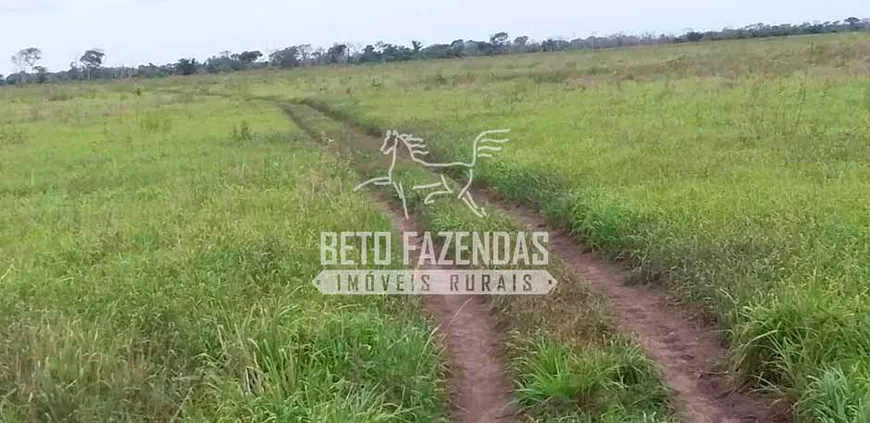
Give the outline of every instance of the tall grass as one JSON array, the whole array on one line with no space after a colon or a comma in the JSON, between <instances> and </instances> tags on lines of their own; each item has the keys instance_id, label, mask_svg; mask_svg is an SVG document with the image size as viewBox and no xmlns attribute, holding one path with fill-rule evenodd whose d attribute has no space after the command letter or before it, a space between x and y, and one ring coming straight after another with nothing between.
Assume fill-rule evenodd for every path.
<instances>
[{"instance_id":1,"label":"tall grass","mask_svg":"<svg viewBox=\"0 0 870 423\"><path fill-rule=\"evenodd\" d=\"M616 329L605 301L573 276L569 278L556 257L551 263L545 267L560 280L560 285L548 296L494 298L493 303L508 355L507 364L515 385L514 402L528 421L629 422L671 422L670 395L655 365L630 338ZM363 179L382 175L390 164L388 158L379 152L380 137L368 137L305 106L287 106L295 118L303 121L303 126L313 134L324 134L330 141L326 146L353 165ZM483 219L474 214L460 200L448 195L431 204L424 204L426 194L406 188L406 204L430 233L465 231L475 233L528 231L496 209L488 210L489 215ZM393 176L407 187L430 183L434 175L417 166L399 162ZM392 189L381 193L394 201L397 207L403 204ZM456 252L447 246L449 257Z\"/></svg>"},{"instance_id":2,"label":"tall grass","mask_svg":"<svg viewBox=\"0 0 870 423\"><path fill-rule=\"evenodd\" d=\"M389 220L371 206L366 196L351 192L356 181L345 164L317 152L277 109L267 104L148 93L132 95L113 85L92 98L75 94L66 99L41 99L29 91L13 91L3 104L9 110L19 110L19 95L37 107L69 114L39 113L37 120L17 111L0 126L0 349L0 421L196 421L427 422L444 420L443 363L440 349L416 302L371 298L355 300L321 296L310 283L319 270L319 231L390 229Z\"/></svg>"},{"instance_id":3,"label":"tall grass","mask_svg":"<svg viewBox=\"0 0 870 423\"><path fill-rule=\"evenodd\" d=\"M869 401L870 304L865 282L870 274L869 166L870 99L870 43L866 35L837 35L554 54L307 71L269 91L324 100L335 113L374 127L408 130L426 138L435 157L468 158L473 137L486 128L512 128L512 145L480 168L478 177L510 198L536 203L554 223L566 226L585 243L637 270L637 281L665 284L676 297L696 306L723 326L732 345L731 367L739 381L795 399L799 416L808 421L862 421ZM268 87L251 75L252 94ZM369 84L376 73L381 83Z\"/></svg>"}]
</instances>

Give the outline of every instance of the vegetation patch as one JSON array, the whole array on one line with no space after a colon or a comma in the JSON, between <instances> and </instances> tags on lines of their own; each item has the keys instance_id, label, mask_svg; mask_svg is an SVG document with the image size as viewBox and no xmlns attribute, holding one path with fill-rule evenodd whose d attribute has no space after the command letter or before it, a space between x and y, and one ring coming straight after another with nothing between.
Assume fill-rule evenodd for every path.
<instances>
[{"instance_id":1,"label":"vegetation patch","mask_svg":"<svg viewBox=\"0 0 870 423\"><path fill-rule=\"evenodd\" d=\"M25 142L3 142L0 160L0 354L0 421L324 421L397 422L446 421L443 354L415 299L325 297L311 283L320 270L320 230L390 230L390 221L371 205L368 196L351 192L354 176L345 164L317 151L277 108L265 103L157 94L127 95L128 87L102 87L94 102L86 94L55 101L22 90L38 107L76 109L79 119L68 122L44 113L36 121L17 115L17 121L2 126L3 140L27 133Z\"/></svg>"},{"instance_id":2,"label":"vegetation patch","mask_svg":"<svg viewBox=\"0 0 870 423\"><path fill-rule=\"evenodd\" d=\"M555 292L543 297L509 297L493 298L499 324L503 331L509 360L508 365L515 384L514 401L530 421L561 421L618 422L627 421L668 422L672 419L669 390L664 387L657 367L629 337L615 329L605 300L595 294L578 277L566 275L558 258L551 257L551 265L546 267L561 280ZM311 134L323 134L329 141L326 145L360 172L362 178L380 176L390 161L377 150L382 140L364 134L308 107L287 105L286 109ZM431 233L458 231L478 233L528 230L496 209L488 210L489 215L483 219L475 215L458 199L447 197L432 204L424 204L425 196L418 191L406 190L407 206ZM421 185L431 181L432 174L422 168L398 162L393 175L407 186ZM390 188L384 188L387 196L401 207L401 201ZM447 247L448 256L455 255L455 250Z\"/></svg>"},{"instance_id":3,"label":"vegetation patch","mask_svg":"<svg viewBox=\"0 0 870 423\"><path fill-rule=\"evenodd\" d=\"M497 158L481 162L477 178L510 199L534 202L554 224L566 227L585 244L635 270L637 283L652 282L666 285L672 294L721 324L732 347L731 369L740 382L796 400L799 416L812 421L855 421L867 406L867 351L870 345L864 320L869 304L862 282L868 275L867 165L866 63L860 58L867 45L865 37L815 37L751 42L729 42L679 48L681 59L669 65L674 47L536 56L511 63L511 73L519 67L558 69L560 63L599 63L617 72L645 63L660 63L631 71L633 79L603 79L583 90L566 90L563 81L536 81L533 90L523 90L517 79L415 90L407 82L419 78L416 65L379 69L389 88L374 90L355 84L353 97L339 90L313 90L301 80L292 89L315 97L307 102L335 116L358 122L362 128L394 128L426 138L433 157L448 159L469 157L471 141L482 129L511 128L512 143ZM437 65L446 79L450 72L489 75L509 61L498 58L459 66ZM763 67L748 58L764 53ZM855 54L827 54L845 49Z\"/></svg>"}]
</instances>

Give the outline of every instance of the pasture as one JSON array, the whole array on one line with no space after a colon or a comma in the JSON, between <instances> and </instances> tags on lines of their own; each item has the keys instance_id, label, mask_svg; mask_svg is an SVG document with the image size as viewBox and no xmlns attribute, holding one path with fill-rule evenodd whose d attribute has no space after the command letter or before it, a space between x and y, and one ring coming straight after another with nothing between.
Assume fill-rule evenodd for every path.
<instances>
[{"instance_id":1,"label":"pasture","mask_svg":"<svg viewBox=\"0 0 870 423\"><path fill-rule=\"evenodd\" d=\"M805 37L767 41L714 43L698 46L616 50L583 54L543 55L517 63L507 59L474 62L463 66L406 69L354 74L336 72L335 79L352 90L314 90L310 93L340 114L379 127L409 128L427 139L440 156L453 158L468 154L468 136L489 127L511 127L515 142L504 156L482 165L479 177L512 200L536 203L552 222L569 228L583 243L635 270L637 283L665 284L673 295L718 322L731 344L730 368L738 380L795 399L800 416L809 421L864 421L870 417L870 319L867 285L870 268L870 187L867 183L870 172L870 38L856 37Z\"/></svg>"},{"instance_id":2,"label":"pasture","mask_svg":"<svg viewBox=\"0 0 870 423\"><path fill-rule=\"evenodd\" d=\"M446 382L449 364L431 320L416 299L322 297L308 283L319 270L318 242L320 230L390 230L390 219L372 205L370 193L352 191L357 182L376 174L371 144L359 141L393 128L425 137L434 157L450 161L469 158L473 136L486 129L511 128L511 145L478 166L478 182L503 200L536 208L552 228L564 228L586 248L626 269L629 284L662 288L673 303L719 330L729 352L723 369L735 385L780 399L800 422L870 422L870 48L870 36L858 33L405 63L256 72L147 81L0 89L0 340L0 421L74 420L433 421L449 419ZM653 361L614 321L607 299L568 274L555 297L495 302L516 403L526 421L668 421L674 417L673 399ZM509 215L497 211L482 222L456 203L426 209L410 198L420 223L435 230L494 230L514 227ZM296 126L279 106L294 106Z\"/></svg>"},{"instance_id":3,"label":"pasture","mask_svg":"<svg viewBox=\"0 0 870 423\"><path fill-rule=\"evenodd\" d=\"M321 296L310 283L320 270L319 231L364 228L390 230L390 222L361 195L349 191L354 176L347 166L311 148L308 140L278 109L263 103L170 94L136 94L131 87L80 86L2 91L0 131L0 268L0 421L412 421L440 421L444 418L441 352L416 302L368 298L358 301ZM51 100L52 92L64 92L63 99Z\"/></svg>"}]
</instances>

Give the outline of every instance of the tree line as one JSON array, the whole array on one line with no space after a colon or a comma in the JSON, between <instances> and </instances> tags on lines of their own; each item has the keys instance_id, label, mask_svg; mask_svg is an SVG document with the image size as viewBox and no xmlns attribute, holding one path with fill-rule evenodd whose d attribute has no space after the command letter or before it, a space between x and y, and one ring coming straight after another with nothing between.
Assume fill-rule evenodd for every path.
<instances>
[{"instance_id":1,"label":"tree line","mask_svg":"<svg viewBox=\"0 0 870 423\"><path fill-rule=\"evenodd\" d=\"M760 23L742 27L703 32L689 31L679 35L656 34L628 35L622 33L601 37L594 36L573 39L551 38L537 42L524 35L511 39L507 32L499 32L491 35L487 41L457 39L448 44L434 44L426 46L415 40L408 46L380 42L362 47L338 43L326 48L315 48L308 44L290 46L265 55L257 50L238 53L224 51L201 62L194 58L182 58L173 63L158 65L151 63L134 67L102 67L107 52L97 48L86 51L79 60L70 63L68 70L52 72L37 63L42 59L41 49L34 47L24 48L11 58L17 72L7 76L0 75L0 84L20 84L83 80L141 78L156 78L177 75L210 74L231 72L257 68L289 68L336 64L357 64L465 57L587 49L610 48L641 45L685 43L718 40L775 37L796 35L864 31L870 30L870 20L850 17L840 21L814 23L771 25Z\"/></svg>"}]
</instances>

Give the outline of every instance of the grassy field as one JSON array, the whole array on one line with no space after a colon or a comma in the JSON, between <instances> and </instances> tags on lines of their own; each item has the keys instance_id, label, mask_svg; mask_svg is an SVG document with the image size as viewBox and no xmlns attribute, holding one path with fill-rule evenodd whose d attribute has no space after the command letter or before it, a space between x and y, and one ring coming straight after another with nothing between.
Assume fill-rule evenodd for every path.
<instances>
[{"instance_id":1,"label":"grassy field","mask_svg":"<svg viewBox=\"0 0 870 423\"><path fill-rule=\"evenodd\" d=\"M536 297L503 297L493 300L507 349L507 367L514 384L514 400L526 419L532 422L554 422L558 421L611 423L622 422L672 422L671 392L665 387L655 363L649 359L632 339L616 329L605 299L593 293L583 281L567 276L557 259L552 259L547 269L560 278L560 284L551 295ZM368 137L306 106L296 106L291 109L295 118L304 121L308 131L330 138L329 148L354 165L363 179L382 175L390 160L379 152L380 137ZM458 201L441 201L424 206L424 194L410 190L407 195L408 208L430 232L463 231L476 233L528 231L496 208L483 220ZM397 163L395 176L409 186L430 183L433 175L420 167ZM401 201L393 194L391 198L399 206Z\"/></svg>"},{"instance_id":2,"label":"grassy field","mask_svg":"<svg viewBox=\"0 0 870 423\"><path fill-rule=\"evenodd\" d=\"M390 221L372 206L367 196L350 192L356 178L346 165L319 151L278 109L269 104L170 94L136 93L132 86L78 86L0 90L0 280L0 421L299 421L326 422L443 421L446 415L443 359L417 301L353 300L321 296L310 283L320 270L319 231L365 228L390 230Z\"/></svg>"},{"instance_id":3,"label":"grassy field","mask_svg":"<svg viewBox=\"0 0 870 423\"><path fill-rule=\"evenodd\" d=\"M478 170L481 180L512 199L535 202L555 224L568 227L585 243L636 270L636 281L662 283L677 297L721 324L732 346L731 367L738 379L795 400L801 417L809 421L869 421L870 413L870 303L866 282L870 273L870 164L870 39L866 33L502 57L206 78L191 82L197 91L235 95L316 100L337 115L378 128L411 131L426 138L437 158L467 158L473 137L483 129L512 128L512 146Z\"/></svg>"},{"instance_id":4,"label":"grassy field","mask_svg":"<svg viewBox=\"0 0 870 423\"><path fill-rule=\"evenodd\" d=\"M478 179L510 199L536 204L553 224L569 228L584 244L634 270L635 282L665 285L671 294L721 326L731 346L730 368L737 381L775 392L794 402L801 421L870 422L870 85L870 38L865 33L377 65L262 72L165 80L131 83L0 90L0 313L0 393L0 420L169 420L429 421L443 416L441 354L415 304L382 300L346 301L317 297L307 283L319 270L316 232L323 228L390 227L363 195L348 192L358 179L347 164L313 147L273 104L245 99L306 100L336 117L353 120L379 131L394 128L426 137L435 158L468 158L473 137L484 129L511 128L511 145L478 168ZM597 419L552 398L576 398L577 390L601 388L599 414L613 409L611 422L666 412L666 398L643 356L605 324L566 330L513 328L521 337L508 340L518 399L540 421ZM636 381L614 388L612 372L587 381L588 369L625 366L639 371ZM431 227L454 228L468 224L460 211L445 209L421 216ZM589 303L590 322L608 319L599 300L577 296L578 308ZM534 307L515 310L533 321ZM362 368L347 364L362 353Z\"/></svg>"}]
</instances>

